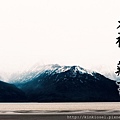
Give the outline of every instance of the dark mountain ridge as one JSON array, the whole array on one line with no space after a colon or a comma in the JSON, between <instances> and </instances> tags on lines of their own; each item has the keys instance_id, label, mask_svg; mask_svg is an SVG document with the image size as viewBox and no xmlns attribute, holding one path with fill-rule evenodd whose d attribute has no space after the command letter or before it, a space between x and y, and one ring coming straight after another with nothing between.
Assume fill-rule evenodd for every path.
<instances>
[{"instance_id":1,"label":"dark mountain ridge","mask_svg":"<svg viewBox=\"0 0 120 120\"><path fill-rule=\"evenodd\" d=\"M6 83L2 81L0 81L0 102L20 102L27 101L27 96L26 98L25 93L14 85L12 84Z\"/></svg>"},{"instance_id":2,"label":"dark mountain ridge","mask_svg":"<svg viewBox=\"0 0 120 120\"><path fill-rule=\"evenodd\" d=\"M26 82L13 83L18 87L26 93L27 97L30 102L113 102L120 101L120 99L119 94L117 90L118 86L114 83L116 82L109 79L98 73L89 71L82 68L78 66L66 66L53 65L49 66L49 69L45 69L41 72L38 74L37 72L37 76L29 80L26 80Z\"/></svg>"}]
</instances>

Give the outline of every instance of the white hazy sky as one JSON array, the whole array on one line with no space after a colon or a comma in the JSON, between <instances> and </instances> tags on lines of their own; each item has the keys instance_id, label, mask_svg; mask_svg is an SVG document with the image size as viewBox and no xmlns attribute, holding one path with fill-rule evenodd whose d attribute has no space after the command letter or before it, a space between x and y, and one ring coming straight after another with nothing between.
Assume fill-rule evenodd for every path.
<instances>
[{"instance_id":1,"label":"white hazy sky","mask_svg":"<svg viewBox=\"0 0 120 120\"><path fill-rule=\"evenodd\" d=\"M116 27L119 25L118 22L120 19L120 0L0 0L0 71L7 72L14 72L18 70L26 68L36 63L45 64L52 64L56 63L62 65L79 65L85 68L101 71L116 70L116 65L120 59L120 49L115 43L118 36L119 28L117 31Z\"/></svg>"}]
</instances>

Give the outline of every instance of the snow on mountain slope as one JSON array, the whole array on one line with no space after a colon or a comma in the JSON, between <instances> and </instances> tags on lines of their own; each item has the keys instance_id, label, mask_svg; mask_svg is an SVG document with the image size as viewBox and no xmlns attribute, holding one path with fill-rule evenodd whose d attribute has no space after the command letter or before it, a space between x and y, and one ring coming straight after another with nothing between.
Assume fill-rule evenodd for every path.
<instances>
[{"instance_id":1,"label":"snow on mountain slope","mask_svg":"<svg viewBox=\"0 0 120 120\"><path fill-rule=\"evenodd\" d=\"M41 74L45 73L49 75L49 74L53 74L52 75L56 73L60 73L70 70L72 71L72 76L75 77L77 72L81 73L82 74L86 73L92 75L93 75L94 72L89 70L83 69L82 67L78 66L61 66L57 64L49 64L51 65L39 66L38 65L34 66L31 68L25 71L20 73L16 73L12 74L9 80L10 83L15 83L19 82L24 83L28 81L30 81L35 78L36 78Z\"/></svg>"}]
</instances>

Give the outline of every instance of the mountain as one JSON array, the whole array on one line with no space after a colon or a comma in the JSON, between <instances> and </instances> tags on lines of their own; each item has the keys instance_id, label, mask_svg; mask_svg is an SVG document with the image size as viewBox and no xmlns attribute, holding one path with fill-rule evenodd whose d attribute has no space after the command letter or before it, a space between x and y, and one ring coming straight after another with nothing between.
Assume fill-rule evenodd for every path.
<instances>
[{"instance_id":1,"label":"mountain","mask_svg":"<svg viewBox=\"0 0 120 120\"><path fill-rule=\"evenodd\" d=\"M80 67L81 66L65 66L53 65L49 65L41 68L38 67L37 70L32 71L33 74L34 72L34 75L29 73L27 77L24 76L25 80L21 82L21 81L14 82L14 84L26 93L27 97L30 102L113 102L120 101L120 99L118 91L117 92L118 87L115 83L115 81L109 79L98 73L90 71Z\"/></svg>"},{"instance_id":2,"label":"mountain","mask_svg":"<svg viewBox=\"0 0 120 120\"><path fill-rule=\"evenodd\" d=\"M51 72L55 70L55 67L61 67L57 64L53 65L50 64L50 65L41 66L37 65L33 66L33 67L28 69L23 72L14 73L10 75L9 81L10 83L14 83L16 84L19 83L17 84L22 83L26 83L27 81L31 81L32 79L37 77L42 73L49 70L49 72Z\"/></svg>"},{"instance_id":3,"label":"mountain","mask_svg":"<svg viewBox=\"0 0 120 120\"><path fill-rule=\"evenodd\" d=\"M0 102L19 102L26 101L26 97L24 92L16 87L15 85L10 84L0 81Z\"/></svg>"}]
</instances>

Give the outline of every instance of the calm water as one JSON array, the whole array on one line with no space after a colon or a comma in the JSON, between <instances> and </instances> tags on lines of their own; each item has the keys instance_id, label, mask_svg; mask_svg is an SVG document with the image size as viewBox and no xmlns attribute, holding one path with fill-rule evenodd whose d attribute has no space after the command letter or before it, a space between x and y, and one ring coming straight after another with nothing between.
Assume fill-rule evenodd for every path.
<instances>
[{"instance_id":1,"label":"calm water","mask_svg":"<svg viewBox=\"0 0 120 120\"><path fill-rule=\"evenodd\" d=\"M116 102L100 102L102 103L96 102L97 103L91 102L93 103L0 103L0 114L47 114L45 115L50 114L75 114L92 113L112 113L117 114L119 113L120 115L120 104L119 102L115 103Z\"/></svg>"},{"instance_id":2,"label":"calm water","mask_svg":"<svg viewBox=\"0 0 120 120\"><path fill-rule=\"evenodd\" d=\"M103 118L99 120L104 120L108 119L113 120L120 120L120 103L114 103L109 102L105 103L0 103L0 120L81 120L81 116L82 118L82 120L96 120L96 116L97 117ZM91 117L90 118L86 118L89 117ZM91 118L92 116L92 119L89 119Z\"/></svg>"}]
</instances>

